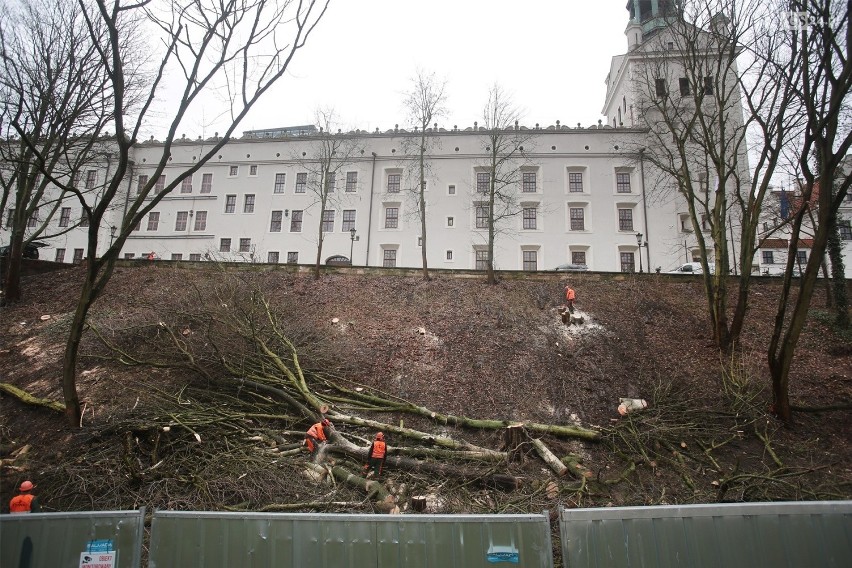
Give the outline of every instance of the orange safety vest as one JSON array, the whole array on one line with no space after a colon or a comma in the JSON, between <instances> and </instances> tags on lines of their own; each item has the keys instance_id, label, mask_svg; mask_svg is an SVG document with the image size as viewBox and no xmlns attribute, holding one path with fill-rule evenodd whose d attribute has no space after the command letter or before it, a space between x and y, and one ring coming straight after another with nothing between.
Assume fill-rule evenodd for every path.
<instances>
[{"instance_id":1,"label":"orange safety vest","mask_svg":"<svg viewBox=\"0 0 852 568\"><path fill-rule=\"evenodd\" d=\"M386 452L386 442L378 440L373 442L372 451L370 457L375 458L384 459Z\"/></svg>"},{"instance_id":2,"label":"orange safety vest","mask_svg":"<svg viewBox=\"0 0 852 568\"><path fill-rule=\"evenodd\" d=\"M31 513L31 504L35 496L31 494L22 494L12 498L10 502L10 513Z\"/></svg>"},{"instance_id":3,"label":"orange safety vest","mask_svg":"<svg viewBox=\"0 0 852 568\"><path fill-rule=\"evenodd\" d=\"M570 301L574 301L575 299L575 293L573 289L569 287L567 287L565 291L566 293L566 300Z\"/></svg>"},{"instance_id":4,"label":"orange safety vest","mask_svg":"<svg viewBox=\"0 0 852 568\"><path fill-rule=\"evenodd\" d=\"M315 423L307 432L307 437L313 437L321 441L325 441L327 440L322 423Z\"/></svg>"}]
</instances>

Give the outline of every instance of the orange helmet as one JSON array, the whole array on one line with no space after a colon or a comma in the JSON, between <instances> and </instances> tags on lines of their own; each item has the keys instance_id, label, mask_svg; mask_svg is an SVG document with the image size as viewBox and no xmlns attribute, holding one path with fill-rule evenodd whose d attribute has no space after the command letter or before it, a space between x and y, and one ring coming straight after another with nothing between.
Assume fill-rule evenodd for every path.
<instances>
[{"instance_id":1,"label":"orange helmet","mask_svg":"<svg viewBox=\"0 0 852 568\"><path fill-rule=\"evenodd\" d=\"M31 481L27 480L25 480L25 481L21 483L19 490L22 492L28 491L32 490L35 486Z\"/></svg>"},{"instance_id":2,"label":"orange helmet","mask_svg":"<svg viewBox=\"0 0 852 568\"><path fill-rule=\"evenodd\" d=\"M384 436L382 432L378 432L375 436L375 439L378 440L384 440Z\"/></svg>"},{"instance_id":3,"label":"orange helmet","mask_svg":"<svg viewBox=\"0 0 852 568\"><path fill-rule=\"evenodd\" d=\"M322 423L323 426L331 426L331 422L326 418L323 418L321 423Z\"/></svg>"}]
</instances>

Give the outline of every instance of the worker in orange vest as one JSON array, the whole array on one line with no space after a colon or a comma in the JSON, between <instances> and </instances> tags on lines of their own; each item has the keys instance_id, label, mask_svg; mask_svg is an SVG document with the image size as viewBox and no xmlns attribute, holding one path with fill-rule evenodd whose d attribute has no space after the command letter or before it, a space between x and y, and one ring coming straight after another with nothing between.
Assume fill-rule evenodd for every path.
<instances>
[{"instance_id":1,"label":"worker in orange vest","mask_svg":"<svg viewBox=\"0 0 852 568\"><path fill-rule=\"evenodd\" d=\"M306 434L305 443L312 457L315 455L321 444L324 444L327 440L325 429L332 426L330 421L324 417L321 422L316 423L310 427Z\"/></svg>"},{"instance_id":2,"label":"worker in orange vest","mask_svg":"<svg viewBox=\"0 0 852 568\"><path fill-rule=\"evenodd\" d=\"M375 475L377 477L381 475L385 460L387 447L384 440L384 436L382 432L377 432L368 452L368 462L364 467L364 471L367 472L367 476Z\"/></svg>"},{"instance_id":3,"label":"worker in orange vest","mask_svg":"<svg viewBox=\"0 0 852 568\"><path fill-rule=\"evenodd\" d=\"M565 285L565 299L568 310L570 313L574 313L575 291L569 285Z\"/></svg>"},{"instance_id":4,"label":"worker in orange vest","mask_svg":"<svg viewBox=\"0 0 852 568\"><path fill-rule=\"evenodd\" d=\"M154 250L146 255L147 260L153 261L154 259L155 261L156 256Z\"/></svg>"},{"instance_id":5,"label":"worker in orange vest","mask_svg":"<svg viewBox=\"0 0 852 568\"><path fill-rule=\"evenodd\" d=\"M11 499L10 504L10 513L21 513L40 512L37 497L31 493L35 486L31 481L27 480L22 482L19 488L19 494Z\"/></svg>"}]
</instances>

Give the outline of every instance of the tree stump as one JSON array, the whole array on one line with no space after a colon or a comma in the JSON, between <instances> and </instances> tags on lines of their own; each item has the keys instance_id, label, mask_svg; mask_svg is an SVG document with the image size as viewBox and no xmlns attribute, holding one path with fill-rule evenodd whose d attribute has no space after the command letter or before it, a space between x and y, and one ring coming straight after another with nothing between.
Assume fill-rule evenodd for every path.
<instances>
[{"instance_id":1,"label":"tree stump","mask_svg":"<svg viewBox=\"0 0 852 568\"><path fill-rule=\"evenodd\" d=\"M502 450L507 452L509 462L515 461L523 462L524 457L524 453L521 448L530 439L522 424L511 424L504 429L503 436L503 445Z\"/></svg>"},{"instance_id":2,"label":"tree stump","mask_svg":"<svg viewBox=\"0 0 852 568\"><path fill-rule=\"evenodd\" d=\"M411 507L413 511L418 512L424 512L426 508L427 501L426 496L420 495L416 496L412 496L411 501Z\"/></svg>"}]
</instances>

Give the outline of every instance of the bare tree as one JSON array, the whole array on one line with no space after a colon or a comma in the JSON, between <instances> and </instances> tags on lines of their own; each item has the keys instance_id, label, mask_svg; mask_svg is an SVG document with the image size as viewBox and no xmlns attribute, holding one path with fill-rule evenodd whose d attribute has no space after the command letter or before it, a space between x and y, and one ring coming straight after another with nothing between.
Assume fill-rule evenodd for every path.
<instances>
[{"instance_id":1,"label":"bare tree","mask_svg":"<svg viewBox=\"0 0 852 568\"><path fill-rule=\"evenodd\" d=\"M426 176L429 169L428 155L437 140L437 125L434 121L446 113L445 81L439 80L432 74L419 69L411 81L411 88L406 95L405 104L409 115L409 119L414 126L416 137L406 139L406 143L416 140L416 154L414 194L416 199L418 216L420 224L422 268L424 279L429 280L427 256L426 189ZM433 127L433 134L429 137L428 130Z\"/></svg>"},{"instance_id":2,"label":"bare tree","mask_svg":"<svg viewBox=\"0 0 852 568\"><path fill-rule=\"evenodd\" d=\"M794 84L806 114L807 123L802 139L799 163L803 180L801 196L802 204L792 217L790 245L785 276L768 352L768 360L772 381L774 411L783 420L790 421L792 416L789 395L790 369L796 347L805 322L831 229L837 218L837 212L852 183L852 176L841 168L842 161L852 146L852 114L849 107L852 84L852 59L848 42L852 25L849 1L815 0L795 0L789 3L792 16L789 37L791 51L800 53L802 60ZM812 201L816 202L816 223L810 257L798 285L798 294L793 297L793 264L797 254L802 228Z\"/></svg>"},{"instance_id":3,"label":"bare tree","mask_svg":"<svg viewBox=\"0 0 852 568\"><path fill-rule=\"evenodd\" d=\"M21 260L25 245L35 239L55 237L89 221L85 214L61 219L57 228L53 221L57 212L76 204L78 200L62 188L76 184L80 199L92 201L97 197L97 184L80 178L81 173L86 166L99 167L103 160L103 144L98 138L110 116L110 87L103 69L98 64L99 56L78 4L55 0L29 0L17 5L18 10L6 5L11 12L0 24L0 36L3 48L0 54L0 128L3 141L0 145L2 199L0 203L0 212L10 205L7 228L10 232L10 247L3 285L5 303L21 299ZM93 34L102 35L102 28L92 28Z\"/></svg>"},{"instance_id":4,"label":"bare tree","mask_svg":"<svg viewBox=\"0 0 852 568\"><path fill-rule=\"evenodd\" d=\"M328 0L317 0L220 2L213 0L138 1L134 0L78 0L91 40L97 47L99 71L108 78L111 125L116 135L111 141L111 166L97 202L85 203L81 192L73 184L64 188L78 196L89 220L86 272L66 343L62 380L67 419L71 425L81 425L80 403L77 392L76 375L79 348L89 311L111 277L119 253L134 227L186 178L193 175L227 143L240 122L263 95L283 76L296 53L301 49L327 9ZM136 143L153 107L165 88L164 79L170 72L172 80L183 83L178 96L170 98L168 126L159 159L151 164L154 170L148 181L128 201L121 225L110 245L98 255L98 239L102 224L132 170L131 148ZM199 148L198 159L158 193L154 190L156 182L168 163L176 135L188 114L203 103L203 95L213 90L229 93L229 124L220 138ZM131 78L142 69L131 55L137 47L127 29L139 29L152 43L147 45L148 63L154 66L145 91L137 98L131 87Z\"/></svg>"},{"instance_id":5,"label":"bare tree","mask_svg":"<svg viewBox=\"0 0 852 568\"><path fill-rule=\"evenodd\" d=\"M525 143L530 144L530 136L519 129L520 110L513 104L510 96L496 83L490 90L488 100L484 108L481 140L487 157L483 163L475 169L476 219L476 229L487 229L486 245L487 261L487 283L495 284L494 248L497 237L506 230L505 222L519 215L522 211L517 198L522 179L522 168L525 161Z\"/></svg>"},{"instance_id":6,"label":"bare tree","mask_svg":"<svg viewBox=\"0 0 852 568\"><path fill-rule=\"evenodd\" d=\"M312 194L313 200L312 206L316 206L319 210L317 230L317 251L314 269L314 277L318 279L321 275L322 254L326 233L333 230L335 208L345 201L345 193L338 185L338 174L351 164L359 156L360 146L357 139L343 134L339 130L336 116L333 109L316 109L315 120L320 132L316 139L309 145L310 149L295 158L302 168L306 170L306 190Z\"/></svg>"}]
</instances>

